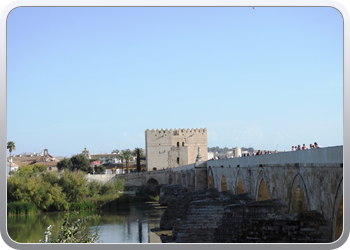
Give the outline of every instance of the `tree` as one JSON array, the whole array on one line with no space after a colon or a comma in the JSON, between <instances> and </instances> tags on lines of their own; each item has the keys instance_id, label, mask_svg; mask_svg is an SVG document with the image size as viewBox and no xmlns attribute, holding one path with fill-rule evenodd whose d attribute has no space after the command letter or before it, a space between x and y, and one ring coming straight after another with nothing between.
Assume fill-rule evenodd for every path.
<instances>
[{"instance_id":1,"label":"tree","mask_svg":"<svg viewBox=\"0 0 350 250\"><path fill-rule=\"evenodd\" d=\"M124 158L124 156L123 155L119 155L118 157L121 161L122 165L123 166ZM122 166L122 168L123 171L123 167Z\"/></svg>"},{"instance_id":2,"label":"tree","mask_svg":"<svg viewBox=\"0 0 350 250\"><path fill-rule=\"evenodd\" d=\"M59 179L58 184L62 187L62 191L64 192L66 196L66 200L69 202L79 202L85 199L85 198L88 193L88 189L86 188L87 180L85 177L86 173L83 172L78 170L76 173L74 173L70 171L65 171L61 176Z\"/></svg>"},{"instance_id":3,"label":"tree","mask_svg":"<svg viewBox=\"0 0 350 250\"><path fill-rule=\"evenodd\" d=\"M137 172L140 172L141 170L141 165L140 163L142 157L144 159L145 156L143 154L143 149L139 148L135 148L132 154L137 157Z\"/></svg>"},{"instance_id":4,"label":"tree","mask_svg":"<svg viewBox=\"0 0 350 250\"><path fill-rule=\"evenodd\" d=\"M61 171L66 169L71 170L73 166L73 164L71 160L66 158L64 158L64 159L58 162L57 165L58 170Z\"/></svg>"},{"instance_id":5,"label":"tree","mask_svg":"<svg viewBox=\"0 0 350 250\"><path fill-rule=\"evenodd\" d=\"M129 168L128 164L130 160L131 161L133 159L132 155L132 151L131 153L130 149L125 149L127 150L122 150L120 157L121 156L120 160L121 159L123 163L123 160L125 160L126 164L127 173L129 172Z\"/></svg>"},{"instance_id":6,"label":"tree","mask_svg":"<svg viewBox=\"0 0 350 250\"><path fill-rule=\"evenodd\" d=\"M14 142L13 141L9 141L7 144L7 149L9 150L10 154L10 161L11 159L10 163L10 167L12 167L12 161L11 154L13 150L15 150L16 147Z\"/></svg>"},{"instance_id":7,"label":"tree","mask_svg":"<svg viewBox=\"0 0 350 250\"><path fill-rule=\"evenodd\" d=\"M95 171L98 173L103 173L105 170L106 169L104 165L97 165L99 166L95 166Z\"/></svg>"},{"instance_id":8,"label":"tree","mask_svg":"<svg viewBox=\"0 0 350 250\"><path fill-rule=\"evenodd\" d=\"M84 172L91 172L90 162L89 161L84 155L81 154L73 156L71 159L70 159L73 165L71 169L72 171L76 170L80 170Z\"/></svg>"},{"instance_id":9,"label":"tree","mask_svg":"<svg viewBox=\"0 0 350 250\"><path fill-rule=\"evenodd\" d=\"M116 149L112 151L112 155L114 153L119 154L121 152L117 149Z\"/></svg>"},{"instance_id":10,"label":"tree","mask_svg":"<svg viewBox=\"0 0 350 250\"><path fill-rule=\"evenodd\" d=\"M47 166L37 164L33 165L29 165L21 167L12 177L7 179L7 201L10 202L28 202L33 204L41 210L49 211L52 210L59 210L68 209L68 203L65 195L62 191L62 187L60 187L59 183L60 179L53 173L46 171Z\"/></svg>"},{"instance_id":11,"label":"tree","mask_svg":"<svg viewBox=\"0 0 350 250\"><path fill-rule=\"evenodd\" d=\"M34 164L33 167L33 173L44 172L46 171L48 167L46 165L38 164Z\"/></svg>"}]
</instances>

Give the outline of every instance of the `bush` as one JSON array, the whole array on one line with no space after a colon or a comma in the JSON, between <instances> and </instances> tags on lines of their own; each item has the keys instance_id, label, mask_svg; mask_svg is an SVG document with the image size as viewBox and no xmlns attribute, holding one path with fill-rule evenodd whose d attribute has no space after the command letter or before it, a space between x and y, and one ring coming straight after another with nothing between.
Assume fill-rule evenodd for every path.
<instances>
[{"instance_id":1,"label":"bush","mask_svg":"<svg viewBox=\"0 0 350 250\"><path fill-rule=\"evenodd\" d=\"M10 202L33 203L39 209L48 211L53 209L56 210L66 209L68 205L65 195L62 191L62 188L56 183L55 183L58 179L51 174L47 173L38 173L38 172L34 174L32 166L26 166L7 179L7 201Z\"/></svg>"},{"instance_id":2,"label":"bush","mask_svg":"<svg viewBox=\"0 0 350 250\"><path fill-rule=\"evenodd\" d=\"M85 178L86 174L85 173L81 171L73 172L69 171L65 171L61 176L59 180L59 184L62 188L62 190L65 194L66 196L66 200L69 202L78 202L83 201L88 194L88 189L86 188L87 184L87 180Z\"/></svg>"},{"instance_id":3,"label":"bush","mask_svg":"<svg viewBox=\"0 0 350 250\"><path fill-rule=\"evenodd\" d=\"M150 196L150 199L153 201L159 202L159 196Z\"/></svg>"},{"instance_id":4,"label":"bush","mask_svg":"<svg viewBox=\"0 0 350 250\"><path fill-rule=\"evenodd\" d=\"M88 192L89 197L96 197L100 194L100 190L102 185L101 183L95 180L94 180L90 182L89 182L87 186Z\"/></svg>"},{"instance_id":5,"label":"bush","mask_svg":"<svg viewBox=\"0 0 350 250\"><path fill-rule=\"evenodd\" d=\"M102 184L97 181L87 182L85 173L81 171L73 172L67 170L59 177L54 173L43 171L42 166L23 166L17 172L7 178L7 203L15 202L22 203L30 203L40 210L49 211L59 211L72 209L75 210L82 210L98 208L117 198L119 194L124 188L124 180L117 179L113 182ZM18 213L15 211L23 211L19 208L14 208L10 204L8 210L12 213ZM68 203L75 203L71 205Z\"/></svg>"},{"instance_id":6,"label":"bush","mask_svg":"<svg viewBox=\"0 0 350 250\"><path fill-rule=\"evenodd\" d=\"M122 179L117 179L114 183L115 187L117 192L120 192L124 190L124 180Z\"/></svg>"},{"instance_id":7,"label":"bush","mask_svg":"<svg viewBox=\"0 0 350 250\"><path fill-rule=\"evenodd\" d=\"M101 165L97 166L94 167L94 168L97 173L104 173L105 169L106 169L105 166Z\"/></svg>"},{"instance_id":8,"label":"bush","mask_svg":"<svg viewBox=\"0 0 350 250\"><path fill-rule=\"evenodd\" d=\"M63 224L60 228L60 230L57 236L56 235L52 241L51 238L51 232L52 226L50 225L46 230L44 239L39 241L43 243L92 243L97 242L98 238L99 238L99 234L98 230L93 234L89 228L85 227L85 222L97 216L90 216L70 222L70 215L71 214L67 213L64 220Z\"/></svg>"},{"instance_id":9,"label":"bush","mask_svg":"<svg viewBox=\"0 0 350 250\"><path fill-rule=\"evenodd\" d=\"M107 184L102 185L100 190L100 194L103 196L104 195L109 195L116 194L117 192L114 184L110 183L105 183Z\"/></svg>"}]
</instances>

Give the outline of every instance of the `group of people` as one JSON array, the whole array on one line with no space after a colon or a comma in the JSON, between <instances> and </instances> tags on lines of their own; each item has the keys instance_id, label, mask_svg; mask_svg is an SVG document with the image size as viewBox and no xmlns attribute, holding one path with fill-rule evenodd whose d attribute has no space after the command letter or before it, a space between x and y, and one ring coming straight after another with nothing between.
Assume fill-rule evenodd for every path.
<instances>
[{"instance_id":1,"label":"group of people","mask_svg":"<svg viewBox=\"0 0 350 250\"><path fill-rule=\"evenodd\" d=\"M233 156L229 157L226 155L224 157L220 157L216 156L208 160L215 160L224 159L233 158Z\"/></svg>"},{"instance_id":2,"label":"group of people","mask_svg":"<svg viewBox=\"0 0 350 250\"><path fill-rule=\"evenodd\" d=\"M253 152L243 153L242 156L237 156L240 157L244 157L258 155L264 155L268 154L277 153L277 150L273 151L269 151L263 150L265 151L259 150L257 152ZM292 151L305 150L309 149L308 148L304 143L303 146L297 145L299 146L292 146ZM234 158L234 156L229 157L226 155L223 157L217 157L217 156L210 159L211 160L217 160L221 159ZM309 148L311 149L316 148L323 148L316 142L313 143L315 144L310 144ZM286 151L285 149L284 151Z\"/></svg>"},{"instance_id":3,"label":"group of people","mask_svg":"<svg viewBox=\"0 0 350 250\"><path fill-rule=\"evenodd\" d=\"M308 149L306 145L304 143L302 147L300 145L296 146L292 146L292 151L304 150ZM315 144L310 144L310 149L317 148L322 148L322 146L321 146L316 142L313 143Z\"/></svg>"},{"instance_id":4,"label":"group of people","mask_svg":"<svg viewBox=\"0 0 350 250\"><path fill-rule=\"evenodd\" d=\"M257 152L253 152L243 153L243 154L236 157L243 157L259 155L264 155L268 154L277 153L277 151L276 149L273 153L273 151L269 151L263 150L265 151L259 150ZM229 156L225 155L224 157L217 157L217 156L210 159L211 160L217 160L221 159L234 158L234 156L227 157Z\"/></svg>"},{"instance_id":5,"label":"group of people","mask_svg":"<svg viewBox=\"0 0 350 250\"><path fill-rule=\"evenodd\" d=\"M273 151L275 152L269 151L265 151L267 150L261 151L263 150L259 150L256 152L252 152L244 153L243 152L242 157L250 156L259 155L264 155L268 154L277 153L277 150Z\"/></svg>"}]
</instances>

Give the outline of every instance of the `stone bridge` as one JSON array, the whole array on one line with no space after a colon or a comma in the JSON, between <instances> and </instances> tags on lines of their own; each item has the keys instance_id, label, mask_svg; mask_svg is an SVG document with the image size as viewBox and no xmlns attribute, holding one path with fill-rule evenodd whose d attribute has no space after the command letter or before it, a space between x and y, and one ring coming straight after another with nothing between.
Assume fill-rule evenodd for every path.
<instances>
[{"instance_id":1,"label":"stone bridge","mask_svg":"<svg viewBox=\"0 0 350 250\"><path fill-rule=\"evenodd\" d=\"M207 162L208 180L208 188L216 188L220 191L231 190L233 194L248 193L252 193L257 201L262 200L279 198L285 201L288 206L286 213L293 213L314 210L320 211L331 224L332 232L332 238L335 239L339 237L342 231L343 219L343 146L287 152L267 155L250 156L246 157L219 160Z\"/></svg>"},{"instance_id":2,"label":"stone bridge","mask_svg":"<svg viewBox=\"0 0 350 250\"><path fill-rule=\"evenodd\" d=\"M271 199L281 199L288 205L285 212L292 213L313 210L319 210L331 224L333 240L339 237L342 231L343 221L343 146L284 152L266 155L260 155L198 162L190 165L175 168L115 176L125 180L125 186L138 186L142 184L157 185L179 184L199 190L210 188L216 188L220 191L230 191L234 194L251 193L257 201Z\"/></svg>"}]
</instances>

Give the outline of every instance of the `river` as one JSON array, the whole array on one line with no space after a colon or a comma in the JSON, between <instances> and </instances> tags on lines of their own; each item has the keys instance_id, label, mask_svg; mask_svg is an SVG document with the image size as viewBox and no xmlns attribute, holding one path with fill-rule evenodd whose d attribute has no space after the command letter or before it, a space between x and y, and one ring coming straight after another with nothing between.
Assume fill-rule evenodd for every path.
<instances>
[{"instance_id":1,"label":"river","mask_svg":"<svg viewBox=\"0 0 350 250\"><path fill-rule=\"evenodd\" d=\"M158 205L160 204L153 202L148 203L138 203L132 204L127 208L120 209L116 211L100 211L80 212L78 216L86 216L94 214L102 215L100 220L90 222L90 230L95 231L97 227L100 233L99 238L99 242L104 243L161 243L159 236L149 230L153 228L158 228L160 219L166 208ZM22 243L37 243L44 238L44 234L45 230L49 225L53 225L52 233L55 234L64 220L65 213L61 212L45 212L32 215L8 216L7 221L7 227L10 238Z\"/></svg>"}]
</instances>

